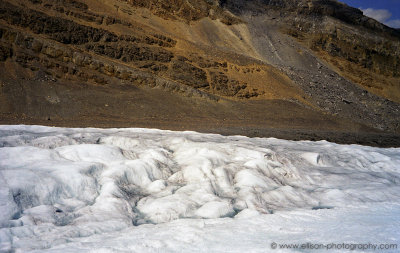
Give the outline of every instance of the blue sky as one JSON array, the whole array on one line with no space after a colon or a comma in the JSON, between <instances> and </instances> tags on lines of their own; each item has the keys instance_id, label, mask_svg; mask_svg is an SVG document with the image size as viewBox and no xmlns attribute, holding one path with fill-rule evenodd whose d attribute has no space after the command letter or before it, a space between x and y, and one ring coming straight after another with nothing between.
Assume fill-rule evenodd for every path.
<instances>
[{"instance_id":1,"label":"blue sky","mask_svg":"<svg viewBox=\"0 0 400 253\"><path fill-rule=\"evenodd\" d=\"M362 9L365 15L373 18L389 26L396 28L400 28L400 0L339 0L351 6Z\"/></svg>"}]
</instances>

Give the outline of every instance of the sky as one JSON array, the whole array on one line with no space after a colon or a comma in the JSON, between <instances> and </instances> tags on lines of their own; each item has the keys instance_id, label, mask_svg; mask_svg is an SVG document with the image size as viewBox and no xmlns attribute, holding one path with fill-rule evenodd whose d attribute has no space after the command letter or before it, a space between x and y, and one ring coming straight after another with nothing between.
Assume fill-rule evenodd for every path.
<instances>
[{"instance_id":1,"label":"sky","mask_svg":"<svg viewBox=\"0 0 400 253\"><path fill-rule=\"evenodd\" d=\"M380 22L392 27L396 28L400 28L400 0L339 0L351 6L361 9L364 13L364 15L368 16L375 19Z\"/></svg>"}]
</instances>

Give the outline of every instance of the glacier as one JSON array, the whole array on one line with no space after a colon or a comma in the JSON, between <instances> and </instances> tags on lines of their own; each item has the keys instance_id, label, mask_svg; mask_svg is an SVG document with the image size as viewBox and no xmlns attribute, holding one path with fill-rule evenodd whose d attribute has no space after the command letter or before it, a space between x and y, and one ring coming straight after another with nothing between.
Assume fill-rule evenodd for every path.
<instances>
[{"instance_id":1,"label":"glacier","mask_svg":"<svg viewBox=\"0 0 400 253\"><path fill-rule=\"evenodd\" d=\"M244 252L305 252L298 249L271 249L271 243L376 243L399 244L400 238L400 148L379 148L356 145L341 145L324 141L290 141L271 138L251 138L247 137L135 128L125 129L66 128L17 125L2 125L0 129L0 252ZM397 252L393 248L384 252Z\"/></svg>"}]
</instances>

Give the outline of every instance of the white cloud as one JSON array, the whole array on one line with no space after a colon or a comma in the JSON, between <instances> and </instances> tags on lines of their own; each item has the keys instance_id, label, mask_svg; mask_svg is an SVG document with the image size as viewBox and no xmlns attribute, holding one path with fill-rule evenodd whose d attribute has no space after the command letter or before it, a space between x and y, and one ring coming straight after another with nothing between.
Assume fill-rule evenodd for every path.
<instances>
[{"instance_id":1,"label":"white cloud","mask_svg":"<svg viewBox=\"0 0 400 253\"><path fill-rule=\"evenodd\" d=\"M395 28L400 28L400 19L395 19L397 20L391 20L386 23L388 26Z\"/></svg>"},{"instance_id":2,"label":"white cloud","mask_svg":"<svg viewBox=\"0 0 400 253\"><path fill-rule=\"evenodd\" d=\"M376 9L370 8L364 9L360 8L360 10L362 10L365 16L367 16L376 20L391 27L396 28L400 28L400 19L396 19L390 20L392 14L389 10L383 9Z\"/></svg>"},{"instance_id":3,"label":"white cloud","mask_svg":"<svg viewBox=\"0 0 400 253\"><path fill-rule=\"evenodd\" d=\"M378 9L369 8L365 9L361 9L365 15L374 19L382 23L385 23L392 15L388 10L384 9Z\"/></svg>"}]
</instances>

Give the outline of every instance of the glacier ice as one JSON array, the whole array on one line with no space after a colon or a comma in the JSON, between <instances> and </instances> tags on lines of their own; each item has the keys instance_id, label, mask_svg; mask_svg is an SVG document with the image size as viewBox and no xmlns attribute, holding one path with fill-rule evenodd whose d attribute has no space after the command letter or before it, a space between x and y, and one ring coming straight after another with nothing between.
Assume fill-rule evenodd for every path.
<instances>
[{"instance_id":1,"label":"glacier ice","mask_svg":"<svg viewBox=\"0 0 400 253\"><path fill-rule=\"evenodd\" d=\"M252 231L256 234L269 232L262 228L258 228L254 220L273 228L279 226L276 220L297 224L300 230L307 223L293 219L292 215L305 219L311 215L326 223L335 217L344 218L343 213L364 215L375 210L373 217L386 212L389 218L400 217L400 149L392 148L384 149L354 145L340 145L323 141L318 142L304 141L299 142L265 138L250 138L239 136L224 137L220 135L165 131L153 129L75 129L34 126L0 126L0 251L19 249L24 251L33 250L67 251L86 250L95 247L97 251L133 251L132 247L139 252L163 249L173 252L177 250L193 250L189 245L200 244L203 248L199 251L219 250L212 238L202 234L212 231L225 238L223 226L232 229L240 225L244 225L244 231ZM157 230L153 238L141 243L127 241L126 234L141 241L139 231L150 235L152 230ZM288 231L275 239L281 239L293 232ZM170 234L178 229L179 239ZM258 243L259 237L248 235ZM107 240L118 240L111 246ZM393 235L393 231L389 229L386 235Z\"/></svg>"}]
</instances>

